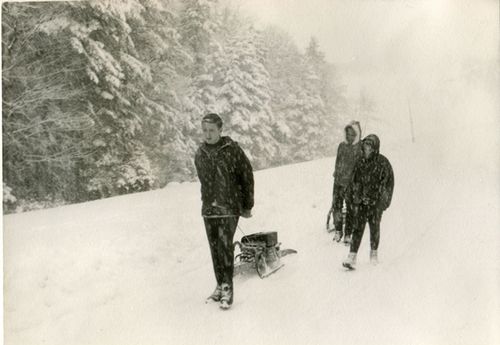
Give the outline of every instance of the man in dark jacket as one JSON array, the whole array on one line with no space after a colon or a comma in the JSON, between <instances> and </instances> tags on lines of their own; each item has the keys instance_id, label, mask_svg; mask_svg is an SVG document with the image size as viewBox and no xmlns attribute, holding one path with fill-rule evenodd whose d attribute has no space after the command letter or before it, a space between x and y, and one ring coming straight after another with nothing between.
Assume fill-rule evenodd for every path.
<instances>
[{"instance_id":1,"label":"man in dark jacket","mask_svg":"<svg viewBox=\"0 0 500 345\"><path fill-rule=\"evenodd\" d=\"M244 152L237 143L227 136L222 137L222 119L216 114L208 114L202 118L202 125L205 142L198 149L195 156L195 165L201 185L202 212L211 253L213 267L217 284L216 289L208 299L220 302L221 308L226 309L232 305L233 299L233 282L234 256L233 239L240 215L246 218L251 217L251 210L254 204L254 183L252 167Z\"/></svg>"},{"instance_id":2,"label":"man in dark jacket","mask_svg":"<svg viewBox=\"0 0 500 345\"><path fill-rule=\"evenodd\" d=\"M361 135L361 128L359 122L353 120L345 128L345 134L346 138L344 142L340 143L338 147L335 165L332 204L330 212L333 213L335 232L334 240L338 242L342 239L343 233L342 234L343 222L342 212L344 201L346 206L345 228L344 241L347 245L351 242L352 226L352 203L350 198L348 198L347 191L348 186L351 181L354 167L357 160L361 158L362 154L360 139Z\"/></svg>"},{"instance_id":3,"label":"man in dark jacket","mask_svg":"<svg viewBox=\"0 0 500 345\"><path fill-rule=\"evenodd\" d=\"M383 212L390 206L394 187L394 177L392 168L390 163L386 157L379 153L380 143L379 139L376 135L370 134L362 142L363 158L358 161L354 168L353 178L350 187L352 195L354 207L354 223L353 236L349 254L347 259L343 262L343 266L353 270L356 263L356 257L361 241L366 223L369 222L370 232L370 244L371 248L370 259L374 265L378 262L377 252L380 238L380 223Z\"/></svg>"}]
</instances>

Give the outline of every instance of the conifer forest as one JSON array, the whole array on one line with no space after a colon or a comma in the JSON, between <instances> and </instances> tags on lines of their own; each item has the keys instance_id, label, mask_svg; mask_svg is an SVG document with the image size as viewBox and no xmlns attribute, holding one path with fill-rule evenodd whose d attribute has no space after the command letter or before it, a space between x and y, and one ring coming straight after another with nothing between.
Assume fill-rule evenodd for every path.
<instances>
[{"instance_id":1,"label":"conifer forest","mask_svg":"<svg viewBox=\"0 0 500 345\"><path fill-rule=\"evenodd\" d=\"M354 107L346 98L341 79L332 63L327 61L318 41L313 36L305 47L300 47L285 31L273 26L260 27L229 4L211 0L98 0L100 1L2 3L3 208L6 213L80 202L164 187L168 182L195 181L194 153L201 140L200 118L208 112L217 112L224 119L224 133L240 143L256 170L333 155L346 116Z\"/></svg>"}]
</instances>

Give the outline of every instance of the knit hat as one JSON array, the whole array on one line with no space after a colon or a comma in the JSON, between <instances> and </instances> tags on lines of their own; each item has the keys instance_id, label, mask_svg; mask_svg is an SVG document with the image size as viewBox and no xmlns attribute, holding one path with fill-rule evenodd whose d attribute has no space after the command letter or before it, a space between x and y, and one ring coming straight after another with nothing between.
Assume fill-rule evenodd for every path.
<instances>
[{"instance_id":1,"label":"knit hat","mask_svg":"<svg viewBox=\"0 0 500 345\"><path fill-rule=\"evenodd\" d=\"M214 113L209 113L203 117L202 122L215 124L220 128L222 127L223 123L222 119L221 118L218 114Z\"/></svg>"}]
</instances>

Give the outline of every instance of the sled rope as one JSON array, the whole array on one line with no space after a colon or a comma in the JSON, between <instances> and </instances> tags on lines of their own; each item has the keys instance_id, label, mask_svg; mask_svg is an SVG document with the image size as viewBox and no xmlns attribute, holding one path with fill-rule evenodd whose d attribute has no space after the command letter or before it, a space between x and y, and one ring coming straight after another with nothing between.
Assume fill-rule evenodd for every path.
<instances>
[{"instance_id":1,"label":"sled rope","mask_svg":"<svg viewBox=\"0 0 500 345\"><path fill-rule=\"evenodd\" d=\"M246 236L245 232L243 231L239 225L237 225L237 227L243 235L244 236Z\"/></svg>"}]
</instances>

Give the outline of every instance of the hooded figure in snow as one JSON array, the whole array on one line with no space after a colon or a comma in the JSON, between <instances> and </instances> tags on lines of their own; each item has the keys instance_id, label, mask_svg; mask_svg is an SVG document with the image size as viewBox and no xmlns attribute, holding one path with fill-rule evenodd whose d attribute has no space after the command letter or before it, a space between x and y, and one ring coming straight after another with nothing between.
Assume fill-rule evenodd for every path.
<instances>
[{"instance_id":1,"label":"hooded figure in snow","mask_svg":"<svg viewBox=\"0 0 500 345\"><path fill-rule=\"evenodd\" d=\"M353 204L353 233L349 256L343 263L346 268L353 269L356 263L356 257L361 241L366 223L369 222L370 232L370 261L375 265L378 261L377 253L380 237L380 225L382 214L391 204L394 186L394 177L392 167L390 163L386 157L379 153L380 145L380 139L375 135L370 133L362 142L363 157L355 165L350 188L350 192Z\"/></svg>"},{"instance_id":2,"label":"hooded figure in snow","mask_svg":"<svg viewBox=\"0 0 500 345\"><path fill-rule=\"evenodd\" d=\"M345 231L344 240L346 244L350 243L353 223L352 214L352 202L348 194L348 188L351 181L355 163L362 157L362 150L360 141L361 133L361 128L359 122L353 120L345 128L345 132L346 140L339 144L335 164L333 193L331 211L333 215L335 231L336 229L334 240L338 242L342 239L343 220L342 213L343 204L346 203Z\"/></svg>"}]
</instances>

